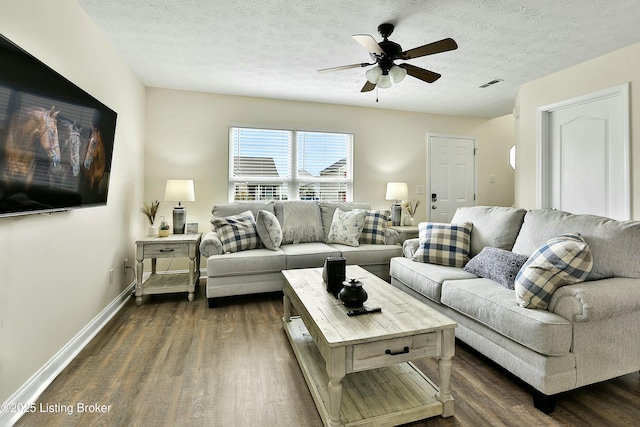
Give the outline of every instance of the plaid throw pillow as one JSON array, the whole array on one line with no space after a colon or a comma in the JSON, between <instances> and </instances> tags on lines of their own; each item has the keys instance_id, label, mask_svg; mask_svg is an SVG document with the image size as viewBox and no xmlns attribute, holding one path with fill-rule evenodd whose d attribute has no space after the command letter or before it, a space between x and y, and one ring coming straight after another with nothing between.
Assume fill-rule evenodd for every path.
<instances>
[{"instance_id":1,"label":"plaid throw pillow","mask_svg":"<svg viewBox=\"0 0 640 427\"><path fill-rule=\"evenodd\" d=\"M419 246L413 256L413 260L425 263L429 263L457 267L463 267L469 259L470 241L471 237L472 223L468 222L457 224L450 224L425 222L419 224Z\"/></svg>"},{"instance_id":2,"label":"plaid throw pillow","mask_svg":"<svg viewBox=\"0 0 640 427\"><path fill-rule=\"evenodd\" d=\"M571 234L564 234L550 240L531 255L516 277L515 286L516 299L520 307L546 309L553 294L559 287L584 281L593 267L592 252L580 234Z\"/></svg>"},{"instance_id":3,"label":"plaid throw pillow","mask_svg":"<svg viewBox=\"0 0 640 427\"><path fill-rule=\"evenodd\" d=\"M256 227L256 223L252 212L248 210L240 214L226 217L215 217L211 219L213 225L223 246L224 253L236 252L249 249L257 248L260 241Z\"/></svg>"},{"instance_id":4,"label":"plaid throw pillow","mask_svg":"<svg viewBox=\"0 0 640 427\"><path fill-rule=\"evenodd\" d=\"M367 244L386 244L386 230L390 214L390 210L366 210L365 213L364 225L360 237L360 243Z\"/></svg>"}]
</instances>

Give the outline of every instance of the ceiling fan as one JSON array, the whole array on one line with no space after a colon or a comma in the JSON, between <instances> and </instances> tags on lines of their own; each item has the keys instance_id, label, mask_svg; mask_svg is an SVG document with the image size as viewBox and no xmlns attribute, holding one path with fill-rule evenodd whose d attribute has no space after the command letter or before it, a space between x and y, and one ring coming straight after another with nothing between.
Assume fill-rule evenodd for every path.
<instances>
[{"instance_id":1,"label":"ceiling fan","mask_svg":"<svg viewBox=\"0 0 640 427\"><path fill-rule=\"evenodd\" d=\"M448 38L408 50L404 52L400 45L387 39L394 32L394 25L390 23L384 23L378 26L378 31L384 40L378 43L370 34L359 34L353 35L354 40L367 49L374 63L360 63L329 68L321 69L317 72L328 72L360 67L376 66L366 71L367 81L360 92L368 92L377 87L382 88L391 87L392 82L399 83L407 74L428 83L432 83L442 76L438 73L405 63L395 64L395 60L407 60L457 49L458 45L453 39Z\"/></svg>"}]
</instances>

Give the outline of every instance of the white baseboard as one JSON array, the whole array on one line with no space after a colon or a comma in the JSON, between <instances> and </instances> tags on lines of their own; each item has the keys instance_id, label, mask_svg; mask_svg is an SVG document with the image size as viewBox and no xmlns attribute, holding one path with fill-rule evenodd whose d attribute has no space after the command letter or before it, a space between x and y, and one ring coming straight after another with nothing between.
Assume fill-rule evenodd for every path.
<instances>
[{"instance_id":1,"label":"white baseboard","mask_svg":"<svg viewBox=\"0 0 640 427\"><path fill-rule=\"evenodd\" d=\"M11 396L2 404L0 412L0 427L13 425L23 414L19 409L27 407L36 401L40 395L60 373L94 337L124 305L128 300L135 287L134 281L74 337L28 380ZM4 411L5 408L16 408L16 410Z\"/></svg>"}]
</instances>

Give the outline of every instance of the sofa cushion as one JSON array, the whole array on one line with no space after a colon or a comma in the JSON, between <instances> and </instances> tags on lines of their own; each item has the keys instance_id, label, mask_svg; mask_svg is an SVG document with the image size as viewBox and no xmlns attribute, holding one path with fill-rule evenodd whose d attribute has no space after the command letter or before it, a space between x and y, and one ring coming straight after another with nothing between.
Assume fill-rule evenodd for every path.
<instances>
[{"instance_id":1,"label":"sofa cushion","mask_svg":"<svg viewBox=\"0 0 640 427\"><path fill-rule=\"evenodd\" d=\"M637 253L640 246L640 221L620 221L592 215L577 215L551 209L531 210L526 214L522 228L513 248L513 252L530 255L548 240L556 236L566 233L579 233L590 247L593 255L593 267L586 280L594 280L613 277L640 278L640 263L637 259L628 255Z\"/></svg>"},{"instance_id":2,"label":"sofa cushion","mask_svg":"<svg viewBox=\"0 0 640 427\"><path fill-rule=\"evenodd\" d=\"M390 210L366 210L365 213L364 226L360 238L360 243L371 244L385 244L386 240L386 231L390 215Z\"/></svg>"},{"instance_id":3,"label":"sofa cushion","mask_svg":"<svg viewBox=\"0 0 640 427\"><path fill-rule=\"evenodd\" d=\"M245 251L212 256L207 259L207 273L208 277L242 276L257 274L279 272L286 269L286 255L280 250L275 251L264 249L254 249L249 251Z\"/></svg>"},{"instance_id":4,"label":"sofa cushion","mask_svg":"<svg viewBox=\"0 0 640 427\"><path fill-rule=\"evenodd\" d=\"M459 312L509 338L541 354L552 356L566 355L570 350L572 342L572 326L570 322L558 315L545 310L532 310L523 308L518 305L514 297L514 291L506 289L497 283L488 279L478 278L467 280L448 280L443 283L441 302L445 305Z\"/></svg>"},{"instance_id":5,"label":"sofa cushion","mask_svg":"<svg viewBox=\"0 0 640 427\"><path fill-rule=\"evenodd\" d=\"M584 281L593 266L593 258L589 247L581 236L577 234L565 234L550 240L536 251L526 262L516 277L515 286L515 292L518 303L521 307L546 309L553 294L559 287Z\"/></svg>"},{"instance_id":6,"label":"sofa cushion","mask_svg":"<svg viewBox=\"0 0 640 427\"><path fill-rule=\"evenodd\" d=\"M309 242L295 245L282 245L279 250L283 252L286 256L286 269L309 268L313 268L322 267L327 257L338 257L342 254L337 250L324 243L316 242Z\"/></svg>"},{"instance_id":7,"label":"sofa cushion","mask_svg":"<svg viewBox=\"0 0 640 427\"><path fill-rule=\"evenodd\" d=\"M280 246L282 242L282 230L279 222L274 213L261 209L256 218L256 226L258 234L264 246L268 249L273 250L277 250Z\"/></svg>"},{"instance_id":8,"label":"sofa cushion","mask_svg":"<svg viewBox=\"0 0 640 427\"><path fill-rule=\"evenodd\" d=\"M260 241L257 232L255 220L252 212L249 210L240 214L223 217L213 217L211 221L219 237L223 247L224 252L229 253L257 248Z\"/></svg>"},{"instance_id":9,"label":"sofa cushion","mask_svg":"<svg viewBox=\"0 0 640 427\"><path fill-rule=\"evenodd\" d=\"M397 257L390 260L390 275L418 293L434 301L439 303L441 298L442 283L447 280L452 280L471 279L476 278L476 276L459 268L432 264L420 263L407 258Z\"/></svg>"},{"instance_id":10,"label":"sofa cushion","mask_svg":"<svg viewBox=\"0 0 640 427\"><path fill-rule=\"evenodd\" d=\"M471 240L470 257L476 256L484 247L489 246L511 251L515 242L523 222L526 210L517 208L503 207L473 206L475 207L461 207L457 209L451 221L453 223L460 223L469 222L473 223L473 228L471 234Z\"/></svg>"},{"instance_id":11,"label":"sofa cushion","mask_svg":"<svg viewBox=\"0 0 640 427\"><path fill-rule=\"evenodd\" d=\"M345 212L338 208L334 210L334 215L327 238L327 243L336 243L351 246L358 246L360 235L364 226L365 214L364 210L354 210Z\"/></svg>"},{"instance_id":12,"label":"sofa cushion","mask_svg":"<svg viewBox=\"0 0 640 427\"><path fill-rule=\"evenodd\" d=\"M283 214L284 220L282 224L283 238L283 244L291 243L295 244L305 242L319 242L324 241L325 236L322 227L319 207L317 203L312 201L288 201L283 204Z\"/></svg>"},{"instance_id":13,"label":"sofa cushion","mask_svg":"<svg viewBox=\"0 0 640 427\"><path fill-rule=\"evenodd\" d=\"M529 257L498 248L490 247L485 247L479 254L474 257L465 265L464 270L477 276L493 280L508 289L514 289L514 283L518 273Z\"/></svg>"},{"instance_id":14,"label":"sofa cushion","mask_svg":"<svg viewBox=\"0 0 640 427\"><path fill-rule=\"evenodd\" d=\"M424 222L419 224L419 246L412 258L416 261L456 267L463 267L469 259L469 255L471 231L473 227L471 223L451 224Z\"/></svg>"},{"instance_id":15,"label":"sofa cushion","mask_svg":"<svg viewBox=\"0 0 640 427\"><path fill-rule=\"evenodd\" d=\"M402 248L397 245L390 245L368 244L363 243L356 247L339 244L330 244L330 246L341 253L343 257L347 259L347 264L352 265L359 265L364 266L368 265L387 264L390 262L391 258L401 256L402 252Z\"/></svg>"}]
</instances>

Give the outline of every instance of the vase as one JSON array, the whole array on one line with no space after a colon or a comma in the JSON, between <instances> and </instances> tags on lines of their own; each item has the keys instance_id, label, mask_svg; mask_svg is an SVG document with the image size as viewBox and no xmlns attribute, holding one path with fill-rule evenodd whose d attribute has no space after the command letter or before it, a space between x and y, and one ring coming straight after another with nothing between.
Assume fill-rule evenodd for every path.
<instances>
[{"instance_id":1,"label":"vase","mask_svg":"<svg viewBox=\"0 0 640 427\"><path fill-rule=\"evenodd\" d=\"M416 225L416 221L414 217L412 216L410 216L409 219L409 224L410 226L414 226Z\"/></svg>"},{"instance_id":2,"label":"vase","mask_svg":"<svg viewBox=\"0 0 640 427\"><path fill-rule=\"evenodd\" d=\"M147 235L150 236L154 236L158 234L158 230L157 226L156 226L152 224L151 226L150 224L147 230Z\"/></svg>"},{"instance_id":3,"label":"vase","mask_svg":"<svg viewBox=\"0 0 640 427\"><path fill-rule=\"evenodd\" d=\"M343 287L339 292L338 296L345 306L351 308L358 308L362 307L364 302L367 300L368 296L361 283L356 279L354 278L343 282Z\"/></svg>"}]
</instances>

